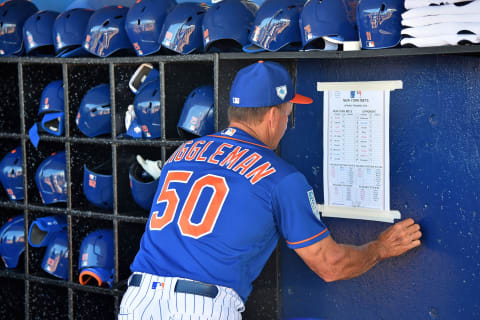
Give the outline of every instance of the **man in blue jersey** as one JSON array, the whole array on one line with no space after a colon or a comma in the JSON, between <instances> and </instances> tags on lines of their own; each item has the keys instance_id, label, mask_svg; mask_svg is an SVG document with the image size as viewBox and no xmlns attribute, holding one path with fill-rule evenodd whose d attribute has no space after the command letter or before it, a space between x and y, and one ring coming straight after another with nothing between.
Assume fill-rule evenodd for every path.
<instances>
[{"instance_id":1,"label":"man in blue jersey","mask_svg":"<svg viewBox=\"0 0 480 320\"><path fill-rule=\"evenodd\" d=\"M401 221L384 231L377 240L358 247L339 244L334 241L320 218L316 208L312 189L302 174L274 153L286 129L293 104L310 104L312 99L294 93L292 80L286 69L277 63L260 61L238 71L230 92L229 127L220 132L186 142L173 153L162 170L157 191L139 250L131 266L133 274L129 279L129 285L120 305L119 319L191 319L240 319L254 279L258 276L282 236L312 270L326 281L352 278L367 271L382 259L399 255L420 245L421 229L411 218Z\"/></svg>"}]
</instances>

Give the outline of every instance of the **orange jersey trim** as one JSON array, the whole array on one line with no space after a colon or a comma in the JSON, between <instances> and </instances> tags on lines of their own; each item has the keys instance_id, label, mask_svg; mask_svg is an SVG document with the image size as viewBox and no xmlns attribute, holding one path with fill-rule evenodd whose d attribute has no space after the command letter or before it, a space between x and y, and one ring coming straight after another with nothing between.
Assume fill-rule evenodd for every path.
<instances>
[{"instance_id":1,"label":"orange jersey trim","mask_svg":"<svg viewBox=\"0 0 480 320\"><path fill-rule=\"evenodd\" d=\"M301 241L295 242L290 242L287 240L286 242L289 244L294 245L304 243L309 241L325 233L328 229L326 229L324 230L318 234L315 235L307 239Z\"/></svg>"},{"instance_id":2,"label":"orange jersey trim","mask_svg":"<svg viewBox=\"0 0 480 320\"><path fill-rule=\"evenodd\" d=\"M208 136L220 138L228 139L242 142L265 148L271 150L267 146L258 144L251 142L235 138L231 137L220 136L216 135L208 135Z\"/></svg>"}]
</instances>

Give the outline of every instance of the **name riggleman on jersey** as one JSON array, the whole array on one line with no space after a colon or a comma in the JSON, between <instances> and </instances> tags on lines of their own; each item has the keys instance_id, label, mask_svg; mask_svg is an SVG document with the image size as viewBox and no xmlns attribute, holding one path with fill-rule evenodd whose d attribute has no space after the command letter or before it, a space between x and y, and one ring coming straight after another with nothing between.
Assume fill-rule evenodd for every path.
<instances>
[{"instance_id":1,"label":"name riggleman on jersey","mask_svg":"<svg viewBox=\"0 0 480 320\"><path fill-rule=\"evenodd\" d=\"M276 172L276 170L269 161L261 161L263 157L256 152L252 153L250 149L227 143L222 143L208 158L204 156L214 141L198 140L192 140L181 145L169 159L167 163L183 161L188 161L205 162L223 167L233 171L245 177L253 185L268 176ZM225 157L225 153L231 148L234 148Z\"/></svg>"}]
</instances>

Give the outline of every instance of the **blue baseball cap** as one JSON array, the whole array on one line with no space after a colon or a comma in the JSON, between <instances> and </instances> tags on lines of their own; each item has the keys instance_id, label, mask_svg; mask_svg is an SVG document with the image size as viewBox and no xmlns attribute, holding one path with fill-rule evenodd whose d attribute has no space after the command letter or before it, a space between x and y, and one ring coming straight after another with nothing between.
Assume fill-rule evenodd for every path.
<instances>
[{"instance_id":1,"label":"blue baseball cap","mask_svg":"<svg viewBox=\"0 0 480 320\"><path fill-rule=\"evenodd\" d=\"M230 92L230 105L236 107L265 107L278 105L289 101L298 104L309 104L313 102L311 98L298 94L294 92L293 82L289 73L282 65L274 62L269 62L259 61L256 63L248 66L240 70L237 74L233 82Z\"/></svg>"}]
</instances>

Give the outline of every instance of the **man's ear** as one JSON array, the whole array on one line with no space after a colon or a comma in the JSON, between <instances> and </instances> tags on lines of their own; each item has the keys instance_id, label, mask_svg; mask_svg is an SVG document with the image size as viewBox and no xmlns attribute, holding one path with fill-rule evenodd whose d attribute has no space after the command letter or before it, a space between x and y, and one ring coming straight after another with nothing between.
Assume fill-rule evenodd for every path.
<instances>
[{"instance_id":1,"label":"man's ear","mask_svg":"<svg viewBox=\"0 0 480 320\"><path fill-rule=\"evenodd\" d=\"M278 120L278 111L276 107L271 107L265 116L268 124L268 128L271 129L275 128L276 124L276 123Z\"/></svg>"}]
</instances>

